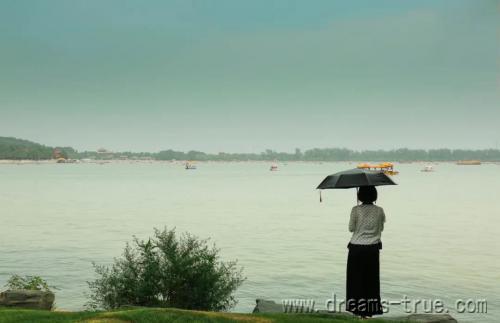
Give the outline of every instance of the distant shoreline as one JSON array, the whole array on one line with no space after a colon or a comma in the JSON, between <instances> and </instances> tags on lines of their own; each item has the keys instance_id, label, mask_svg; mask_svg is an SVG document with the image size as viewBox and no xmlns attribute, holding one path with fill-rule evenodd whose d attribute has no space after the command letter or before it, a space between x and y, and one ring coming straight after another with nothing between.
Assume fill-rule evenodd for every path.
<instances>
[{"instance_id":1,"label":"distant shoreline","mask_svg":"<svg viewBox=\"0 0 500 323\"><path fill-rule=\"evenodd\" d=\"M218 163L222 164L231 163L260 163L267 164L271 163L290 164L312 164L349 163L356 164L367 162L366 160L329 161L305 161L301 160L297 161L277 160L278 161L258 160L193 160L197 163ZM131 159L87 160L76 159L74 162L61 163L64 164L149 164L153 163L158 164L180 164L184 165L187 160L137 160ZM19 160L11 159L0 159L0 165L23 164L58 164L57 159L37 160L23 159ZM392 163L401 165L408 164L457 164L458 160L440 161L428 161L416 160L414 161L396 161ZM481 164L500 164L500 161L481 161ZM367 161L370 162L379 162L377 161Z\"/></svg>"},{"instance_id":2,"label":"distant shoreline","mask_svg":"<svg viewBox=\"0 0 500 323\"><path fill-rule=\"evenodd\" d=\"M27 160L39 162L49 162L53 160L68 161L91 161L95 160L106 161L116 160L121 161L185 161L230 162L242 162L253 161L272 162L276 161L285 162L396 162L404 163L419 162L450 162L473 160L484 162L500 162L500 149L450 149L446 148L438 149L414 149L402 148L387 150L355 150L344 148L312 148L303 151L297 147L294 152L284 152L268 149L260 153L229 153L225 152L213 153L206 153L201 151L191 150L186 152L169 149L156 152L146 152L112 151L101 147L95 151L78 151L71 147L50 147L26 140L10 137L0 137L0 160L16 161L14 163L22 163Z\"/></svg>"}]
</instances>

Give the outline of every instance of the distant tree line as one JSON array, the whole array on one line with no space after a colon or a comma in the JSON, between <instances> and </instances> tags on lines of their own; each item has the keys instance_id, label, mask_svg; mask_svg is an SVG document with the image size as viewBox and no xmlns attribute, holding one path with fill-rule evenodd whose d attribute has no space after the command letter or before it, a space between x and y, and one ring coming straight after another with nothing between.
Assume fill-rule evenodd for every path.
<instances>
[{"instance_id":1,"label":"distant tree line","mask_svg":"<svg viewBox=\"0 0 500 323\"><path fill-rule=\"evenodd\" d=\"M471 150L457 149L456 150L446 149L417 150L404 148L392 150L371 150L357 151L344 148L316 148L303 151L296 149L294 153L278 152L271 150L267 150L259 154L251 153L247 154L237 153L227 153L209 154L197 151L182 152L170 150L162 151L152 156L159 160L187 160L210 161L271 161L275 160L282 161L448 161L467 160L500 161L500 149Z\"/></svg>"},{"instance_id":2,"label":"distant tree line","mask_svg":"<svg viewBox=\"0 0 500 323\"><path fill-rule=\"evenodd\" d=\"M38 160L51 159L53 154L53 148L49 147L29 141L15 138L7 137L0 137L0 159L6 159L19 160L23 159L34 160Z\"/></svg>"},{"instance_id":3,"label":"distant tree line","mask_svg":"<svg viewBox=\"0 0 500 323\"><path fill-rule=\"evenodd\" d=\"M293 153L279 152L269 149L261 153L222 153L212 154L194 150L185 152L171 150L164 150L156 153L140 152L125 152L91 151L79 152L70 147L50 147L25 140L7 137L0 137L0 159L10 159L17 160L22 159L37 160L50 159L54 158L54 150L56 149L62 157L74 159L138 159L171 160L216 161L271 161L275 160L282 161L448 161L467 160L500 161L500 149L471 150L461 149L432 149L428 150L403 148L390 150L367 150L359 151L342 148L316 148L303 151L297 148Z\"/></svg>"}]
</instances>

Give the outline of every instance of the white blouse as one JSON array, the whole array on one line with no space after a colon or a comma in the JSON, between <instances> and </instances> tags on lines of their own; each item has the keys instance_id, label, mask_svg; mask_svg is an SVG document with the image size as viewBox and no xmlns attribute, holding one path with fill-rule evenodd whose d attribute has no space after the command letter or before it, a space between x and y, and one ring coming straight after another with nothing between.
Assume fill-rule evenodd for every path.
<instances>
[{"instance_id":1,"label":"white blouse","mask_svg":"<svg viewBox=\"0 0 500 323\"><path fill-rule=\"evenodd\" d=\"M359 244L363 245L376 244L381 241L381 234L384 228L385 218L384 210L380 207L372 204L361 204L363 205L354 206L351 212L349 224L349 231L354 233L353 234L350 241L353 244Z\"/></svg>"}]
</instances>

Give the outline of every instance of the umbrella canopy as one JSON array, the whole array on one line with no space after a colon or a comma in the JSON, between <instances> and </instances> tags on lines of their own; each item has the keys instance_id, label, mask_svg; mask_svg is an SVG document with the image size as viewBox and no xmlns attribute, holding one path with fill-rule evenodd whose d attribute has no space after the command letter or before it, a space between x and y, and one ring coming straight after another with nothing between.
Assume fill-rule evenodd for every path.
<instances>
[{"instance_id":1,"label":"umbrella canopy","mask_svg":"<svg viewBox=\"0 0 500 323\"><path fill-rule=\"evenodd\" d=\"M354 168L354 169L348 170L336 173L328 176L318 185L317 189L342 189L359 187L366 186L396 185L384 172L380 171L374 171L363 169Z\"/></svg>"}]
</instances>

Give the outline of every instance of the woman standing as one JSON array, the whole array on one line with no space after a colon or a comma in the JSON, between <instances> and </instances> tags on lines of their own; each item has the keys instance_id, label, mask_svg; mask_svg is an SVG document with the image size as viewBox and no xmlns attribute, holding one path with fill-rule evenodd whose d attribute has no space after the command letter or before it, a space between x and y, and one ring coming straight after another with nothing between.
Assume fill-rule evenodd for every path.
<instances>
[{"instance_id":1,"label":"woman standing","mask_svg":"<svg viewBox=\"0 0 500 323\"><path fill-rule=\"evenodd\" d=\"M379 252L382 248L381 235L384 227L385 215L382 208L373 204L377 199L377 190L373 185L359 188L358 195L358 199L362 204L353 207L350 217L349 227L349 231L353 232L352 237L348 245L349 250L347 263L346 302L346 310L363 318L370 317L377 314L382 314L382 306L380 298Z\"/></svg>"}]
</instances>

